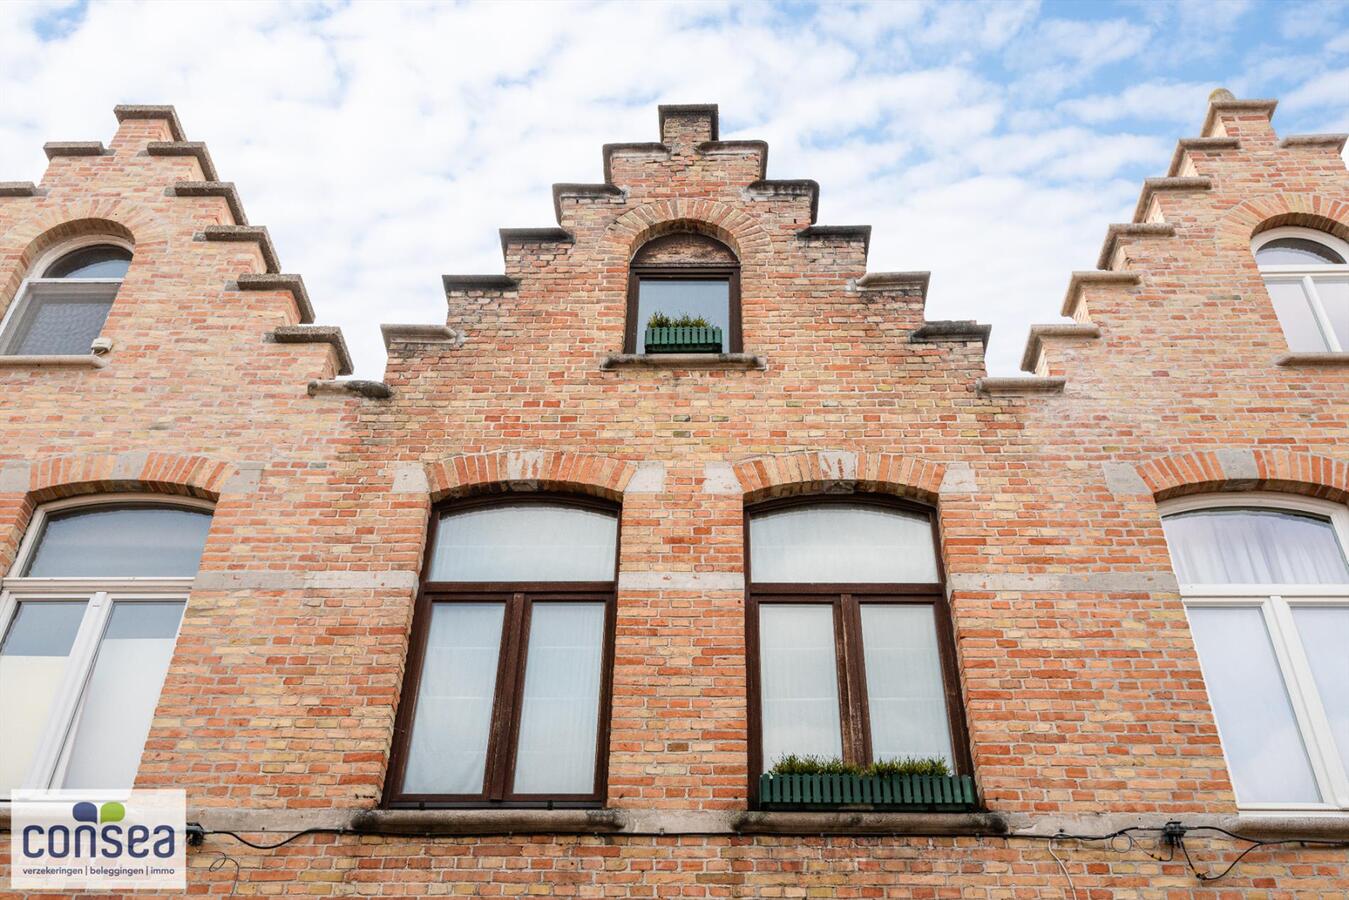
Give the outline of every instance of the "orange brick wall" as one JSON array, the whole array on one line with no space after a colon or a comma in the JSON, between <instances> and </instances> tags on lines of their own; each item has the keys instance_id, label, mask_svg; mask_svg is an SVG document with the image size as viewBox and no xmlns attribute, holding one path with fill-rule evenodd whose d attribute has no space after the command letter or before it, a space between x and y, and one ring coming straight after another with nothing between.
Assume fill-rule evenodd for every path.
<instances>
[{"instance_id":1,"label":"orange brick wall","mask_svg":"<svg viewBox=\"0 0 1349 900\"><path fill-rule=\"evenodd\" d=\"M607 805L625 811L704 814L744 810L747 788L742 512L746 502L788 493L871 489L936 505L976 778L985 803L1017 826L1093 831L1112 821L1235 815L1233 794L1161 531L1156 501L1185 492L1251 487L1349 499L1349 368L1276 366L1284 341L1248 247L1252 233L1271 224L1310 224L1349 234L1349 175L1331 145L1281 145L1263 111L1217 103L1209 136L1236 138L1236 145L1183 154L1209 189L1158 190L1146 218L1175 234L1122 233L1105 267L1139 274L1137 284L1087 282L1074 301L1077 320L1099 325L1099 339L1044 337L1042 377L1005 393L985 381L982 341L967 335L918 343L926 280L866 277L866 233L815 228L810 184L762 182L763 145L718 141L706 109L663 114L662 145L616 145L605 152L610 186L559 186L560 234L504 235L506 281L449 284L447 324L462 340L392 342L385 400L307 388L332 378L339 362L328 345L269 343L269 331L301 320L289 291L239 291L237 277L268 268L257 244L199 240L206 226L235 224L223 198L172 196L173 183L204 180L194 157L146 155L148 142L172 140L166 120L126 118L104 156L55 157L34 196L0 197L0 304L9 303L31 260L62 235L115 228L135 239L135 260L104 331L116 344L104 369L0 368L0 563L9 564L34 505L56 496L117 489L188 493L216 500L216 515L141 768L139 787L184 787L201 816L269 812L316 820L376 806L381 795L429 512L438 499L481 491L563 489L620 499L622 535ZM254 852L218 835L193 856L192 891L218 894L783 897L1071 896L1045 841L1001 837L765 836L666 834L405 837L306 836L278 851ZM717 235L741 257L744 350L763 357L763 368L602 368L606 355L622 351L628 259L646 238L685 227ZM1260 851L1214 888L1119 841L1114 850L1062 842L1055 848L1082 896L1266 896L1269 889L1320 897L1349 892L1346 852L1288 848ZM1206 864L1225 865L1237 844L1191 840ZM210 871L215 850L240 864ZM1063 392L1032 390L1061 375Z\"/></svg>"}]
</instances>

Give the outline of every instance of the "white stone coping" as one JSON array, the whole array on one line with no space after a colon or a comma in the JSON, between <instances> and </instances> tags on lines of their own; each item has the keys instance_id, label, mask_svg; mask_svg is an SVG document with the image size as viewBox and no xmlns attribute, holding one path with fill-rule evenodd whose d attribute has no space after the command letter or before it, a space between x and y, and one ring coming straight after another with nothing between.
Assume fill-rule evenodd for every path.
<instances>
[{"instance_id":1,"label":"white stone coping","mask_svg":"<svg viewBox=\"0 0 1349 900\"><path fill-rule=\"evenodd\" d=\"M78 368L105 368L108 363L106 358L92 354L46 355L0 355L0 367L10 368L49 367Z\"/></svg>"},{"instance_id":2,"label":"white stone coping","mask_svg":"<svg viewBox=\"0 0 1349 900\"><path fill-rule=\"evenodd\" d=\"M1091 286L1111 285L1128 286L1138 285L1142 280L1138 272L1126 271L1083 270L1072 272L1061 308L1061 315L1074 318L1081 299L1083 289Z\"/></svg>"},{"instance_id":3,"label":"white stone coping","mask_svg":"<svg viewBox=\"0 0 1349 900\"><path fill-rule=\"evenodd\" d=\"M463 334L445 325L427 324L381 324L380 329L386 351L395 343L420 344L449 344L455 347L461 346L464 340Z\"/></svg>"},{"instance_id":4,"label":"white stone coping","mask_svg":"<svg viewBox=\"0 0 1349 900\"><path fill-rule=\"evenodd\" d=\"M1048 324L1032 325L1029 331L1028 340L1020 363L1022 371L1035 372L1039 358L1043 351L1044 338L1073 339L1099 339L1101 335L1099 327L1090 323L1054 323Z\"/></svg>"}]
</instances>

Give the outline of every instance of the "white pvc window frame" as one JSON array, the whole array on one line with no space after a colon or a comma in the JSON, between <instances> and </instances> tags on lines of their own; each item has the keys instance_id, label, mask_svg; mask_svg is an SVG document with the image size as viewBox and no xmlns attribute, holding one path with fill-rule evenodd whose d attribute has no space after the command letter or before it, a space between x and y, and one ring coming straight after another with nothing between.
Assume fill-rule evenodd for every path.
<instances>
[{"instance_id":1,"label":"white pvc window frame","mask_svg":"<svg viewBox=\"0 0 1349 900\"><path fill-rule=\"evenodd\" d=\"M1245 813L1339 814L1349 810L1349 775L1340 759L1329 722L1292 614L1297 607L1349 607L1349 584L1180 584L1180 591L1187 613L1194 608L1256 608L1261 612L1321 797L1322 803L1248 803L1237 797L1238 808ZM1162 517L1203 510L1236 509L1262 509L1307 513L1328 519L1343 551L1349 559L1349 507L1331 502L1269 492L1238 492L1180 498L1159 505ZM1219 733L1226 757L1226 744Z\"/></svg>"},{"instance_id":2,"label":"white pvc window frame","mask_svg":"<svg viewBox=\"0 0 1349 900\"><path fill-rule=\"evenodd\" d=\"M9 632L20 603L85 601L86 607L68 657L68 662L41 737L21 787L27 789L44 789L62 783L72 746L68 740L79 719L81 702L97 658L97 653L115 603L186 601L195 579L186 577L6 577L0 580L0 643ZM34 555L50 515L78 509L91 511L103 507L143 506L214 511L211 502L186 497L137 494L102 494L95 497L70 498L46 503L34 512L10 571L23 572ZM9 802L9 796L0 796L0 802Z\"/></svg>"},{"instance_id":3,"label":"white pvc window frame","mask_svg":"<svg viewBox=\"0 0 1349 900\"><path fill-rule=\"evenodd\" d=\"M1296 238L1320 244L1339 254L1346 264L1261 265L1257 262L1262 278L1267 284L1271 282L1299 283L1308 300L1314 319L1329 352L1349 352L1349 347L1342 346L1317 287L1318 278L1332 277L1337 279L1349 277L1349 243L1328 233L1314 229L1290 226L1271 229L1256 236L1250 247L1253 255L1270 242L1281 239Z\"/></svg>"},{"instance_id":4,"label":"white pvc window frame","mask_svg":"<svg viewBox=\"0 0 1349 900\"><path fill-rule=\"evenodd\" d=\"M25 309L35 301L33 297L47 285L56 285L67 291L74 291L94 297L107 297L110 305L114 302L125 278L45 278L40 275L61 258L73 252L92 246L114 246L124 249L134 257L134 246L127 240L109 235L93 234L63 242L45 253L32 265L0 322L0 356L16 356L9 348L15 336L13 331L23 319Z\"/></svg>"}]
</instances>

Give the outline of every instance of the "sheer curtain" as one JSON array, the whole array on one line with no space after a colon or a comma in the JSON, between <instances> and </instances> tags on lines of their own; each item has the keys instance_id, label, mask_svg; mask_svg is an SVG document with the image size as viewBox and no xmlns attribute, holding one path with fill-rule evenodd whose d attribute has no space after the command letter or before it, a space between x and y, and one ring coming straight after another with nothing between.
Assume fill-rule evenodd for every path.
<instances>
[{"instance_id":1,"label":"sheer curtain","mask_svg":"<svg viewBox=\"0 0 1349 900\"><path fill-rule=\"evenodd\" d=\"M1349 583L1349 566L1330 522L1323 518L1276 510L1244 509L1223 509L1188 512L1165 517L1163 523L1178 580L1187 584L1302 584Z\"/></svg>"},{"instance_id":2,"label":"sheer curtain","mask_svg":"<svg viewBox=\"0 0 1349 900\"><path fill-rule=\"evenodd\" d=\"M934 607L926 605L891 605L863 604L860 609L873 758L878 761L911 757L942 757L954 769L941 666L937 645Z\"/></svg>"},{"instance_id":3,"label":"sheer curtain","mask_svg":"<svg viewBox=\"0 0 1349 900\"><path fill-rule=\"evenodd\" d=\"M1336 749L1346 769L1349 770L1349 607L1300 606L1293 609L1293 617L1306 654L1323 707L1329 720Z\"/></svg>"},{"instance_id":4,"label":"sheer curtain","mask_svg":"<svg viewBox=\"0 0 1349 900\"><path fill-rule=\"evenodd\" d=\"M49 718L50 708L65 675L71 650L85 611L85 601L57 602L20 602L7 634L0 646L0 797L7 798L9 790L21 787Z\"/></svg>"},{"instance_id":5,"label":"sheer curtain","mask_svg":"<svg viewBox=\"0 0 1349 900\"><path fill-rule=\"evenodd\" d=\"M568 506L530 503L513 505L507 504L446 513L440 517L429 573L430 580L472 582L535 581L613 581L617 540L617 517L613 513Z\"/></svg>"},{"instance_id":6,"label":"sheer curtain","mask_svg":"<svg viewBox=\"0 0 1349 900\"><path fill-rule=\"evenodd\" d=\"M842 757L841 731L832 604L765 604L760 606L760 639L762 744L764 768L770 768L781 757L789 754L818 755L828 757Z\"/></svg>"},{"instance_id":7,"label":"sheer curtain","mask_svg":"<svg viewBox=\"0 0 1349 900\"><path fill-rule=\"evenodd\" d=\"M203 510L173 509L143 506L123 508L106 508L54 514L48 521L25 577L192 577L196 575L212 517L210 512Z\"/></svg>"},{"instance_id":8,"label":"sheer curtain","mask_svg":"<svg viewBox=\"0 0 1349 900\"><path fill-rule=\"evenodd\" d=\"M515 793L589 794L594 790L595 763L605 608L603 603L576 602L562 603L534 602L531 609L525 678L514 784Z\"/></svg>"},{"instance_id":9,"label":"sheer curtain","mask_svg":"<svg viewBox=\"0 0 1349 900\"><path fill-rule=\"evenodd\" d=\"M115 603L97 652L96 661L82 697L66 751L67 759L62 787L70 789L116 789L132 787L172 655L184 605L180 602L126 602Z\"/></svg>"},{"instance_id":10,"label":"sheer curtain","mask_svg":"<svg viewBox=\"0 0 1349 900\"><path fill-rule=\"evenodd\" d=\"M433 605L402 790L409 793L477 794L484 789L485 764L501 641L504 603L437 603Z\"/></svg>"},{"instance_id":11,"label":"sheer curtain","mask_svg":"<svg viewBox=\"0 0 1349 900\"><path fill-rule=\"evenodd\" d=\"M1244 803L1277 802L1319 802L1321 798L1261 611L1257 608L1190 607L1187 611L1238 800Z\"/></svg>"},{"instance_id":12,"label":"sheer curtain","mask_svg":"<svg viewBox=\"0 0 1349 900\"><path fill-rule=\"evenodd\" d=\"M750 523L751 576L756 583L932 583L939 580L931 523L926 516L872 506L829 503L816 506L796 507L754 515Z\"/></svg>"}]
</instances>

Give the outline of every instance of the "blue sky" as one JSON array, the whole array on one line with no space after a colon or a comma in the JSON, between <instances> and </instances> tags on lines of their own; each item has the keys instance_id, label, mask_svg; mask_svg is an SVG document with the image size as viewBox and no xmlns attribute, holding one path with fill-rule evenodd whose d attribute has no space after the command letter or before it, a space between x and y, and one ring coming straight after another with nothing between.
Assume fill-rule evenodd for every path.
<instances>
[{"instance_id":1,"label":"blue sky","mask_svg":"<svg viewBox=\"0 0 1349 900\"><path fill-rule=\"evenodd\" d=\"M765 138L771 145L769 177L818 179L821 223L873 225L871 270L931 270L928 318L975 318L995 326L987 360L993 373L1015 372L1028 324L1054 321L1070 270L1092 268L1108 223L1128 220L1143 178L1164 174L1177 138L1197 135L1212 88L1281 100L1274 126L1283 134L1349 130L1349 2L1230 2L766 3L174 3L10 3L0 4L0 180L39 180L44 169L43 141L109 139L115 103L175 103L191 139L207 141L222 178L236 182L252 222L269 226L286 270L304 274L322 322L343 325L363 377L379 378L384 362L378 323L444 321L440 273L501 272L497 227L552 225L550 183L599 180L602 142L656 140L656 103L718 102L724 138Z\"/></svg>"}]
</instances>

